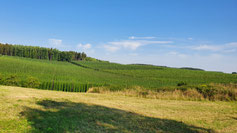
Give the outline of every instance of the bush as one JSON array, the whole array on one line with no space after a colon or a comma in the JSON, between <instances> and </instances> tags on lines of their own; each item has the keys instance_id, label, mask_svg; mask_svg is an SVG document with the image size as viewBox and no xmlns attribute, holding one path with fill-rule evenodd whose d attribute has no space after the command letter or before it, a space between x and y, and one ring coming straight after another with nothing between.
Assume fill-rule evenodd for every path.
<instances>
[{"instance_id":1,"label":"bush","mask_svg":"<svg viewBox=\"0 0 237 133\"><path fill-rule=\"evenodd\" d=\"M120 91L125 89L127 87L120 85L106 85L109 90L112 91Z\"/></svg>"},{"instance_id":2,"label":"bush","mask_svg":"<svg viewBox=\"0 0 237 133\"><path fill-rule=\"evenodd\" d=\"M85 61L97 61L97 59L89 57L87 57L86 56Z\"/></svg>"},{"instance_id":3,"label":"bush","mask_svg":"<svg viewBox=\"0 0 237 133\"><path fill-rule=\"evenodd\" d=\"M20 82L17 76L18 75L10 75L4 79L3 82L4 85L15 86L20 86Z\"/></svg>"},{"instance_id":4,"label":"bush","mask_svg":"<svg viewBox=\"0 0 237 133\"><path fill-rule=\"evenodd\" d=\"M202 99L203 97L204 96L197 91L198 90L193 89L189 88L191 89L187 89L187 90L183 92L184 95L191 99Z\"/></svg>"},{"instance_id":5,"label":"bush","mask_svg":"<svg viewBox=\"0 0 237 133\"><path fill-rule=\"evenodd\" d=\"M223 85L203 85L196 87L196 90L204 96L204 98L214 101L215 100L223 100L228 101L237 100L237 95L236 91L232 88L230 87L226 87Z\"/></svg>"},{"instance_id":6,"label":"bush","mask_svg":"<svg viewBox=\"0 0 237 133\"><path fill-rule=\"evenodd\" d=\"M40 84L39 80L36 78L32 77L28 77L26 81L25 82L23 87L34 88L38 88Z\"/></svg>"},{"instance_id":7,"label":"bush","mask_svg":"<svg viewBox=\"0 0 237 133\"><path fill-rule=\"evenodd\" d=\"M183 81L181 82L180 82L176 85L179 86L183 86L187 85L187 83Z\"/></svg>"},{"instance_id":8,"label":"bush","mask_svg":"<svg viewBox=\"0 0 237 133\"><path fill-rule=\"evenodd\" d=\"M0 73L0 85L3 84L3 77Z\"/></svg>"}]
</instances>

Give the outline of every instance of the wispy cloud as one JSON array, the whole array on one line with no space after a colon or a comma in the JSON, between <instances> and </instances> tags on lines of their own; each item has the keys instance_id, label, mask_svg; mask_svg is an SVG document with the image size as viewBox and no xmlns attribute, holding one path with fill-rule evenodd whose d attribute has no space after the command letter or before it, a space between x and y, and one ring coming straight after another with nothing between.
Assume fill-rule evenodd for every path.
<instances>
[{"instance_id":1,"label":"wispy cloud","mask_svg":"<svg viewBox=\"0 0 237 133\"><path fill-rule=\"evenodd\" d=\"M122 48L131 50L135 50L139 47L146 45L153 44L165 44L174 43L171 41L158 41L142 40L120 40L122 41L118 41L108 42L105 46L104 44L104 48L108 50L109 51L114 52Z\"/></svg>"},{"instance_id":2,"label":"wispy cloud","mask_svg":"<svg viewBox=\"0 0 237 133\"><path fill-rule=\"evenodd\" d=\"M108 45L104 45L104 47L107 51L111 52L115 52L121 48L117 46Z\"/></svg>"},{"instance_id":3,"label":"wispy cloud","mask_svg":"<svg viewBox=\"0 0 237 133\"><path fill-rule=\"evenodd\" d=\"M63 47L62 40L58 39L48 39L48 42L50 46L55 48L59 48Z\"/></svg>"},{"instance_id":4,"label":"wispy cloud","mask_svg":"<svg viewBox=\"0 0 237 133\"><path fill-rule=\"evenodd\" d=\"M65 45L61 39L48 39L48 44L50 44L46 47L56 48L63 51L69 51L74 49L73 46L69 45Z\"/></svg>"},{"instance_id":5,"label":"wispy cloud","mask_svg":"<svg viewBox=\"0 0 237 133\"><path fill-rule=\"evenodd\" d=\"M105 54L103 53L100 58L105 60L109 60L114 62L125 63L125 64L132 63L141 63L161 65L177 67L193 67L202 68L206 70L212 70L229 72L236 71L236 65L237 46L237 42L233 42L220 44L220 43L216 44L211 41L205 41L197 39L190 38L174 39L161 38L151 39L135 39L130 37L130 39L121 40L115 41L110 41L103 45L103 48L110 52ZM153 46L146 47L146 45L152 45ZM111 52L117 52L115 53L109 53ZM136 50L140 48L141 50Z\"/></svg>"},{"instance_id":6,"label":"wispy cloud","mask_svg":"<svg viewBox=\"0 0 237 133\"><path fill-rule=\"evenodd\" d=\"M157 37L139 37L131 36L128 38L132 40L136 39L141 40L139 39L144 40L151 39L155 39Z\"/></svg>"},{"instance_id":7,"label":"wispy cloud","mask_svg":"<svg viewBox=\"0 0 237 133\"><path fill-rule=\"evenodd\" d=\"M80 49L86 50L91 48L91 44L88 43L86 44L82 45L84 44L79 44L77 45L77 49L81 50Z\"/></svg>"},{"instance_id":8,"label":"wispy cloud","mask_svg":"<svg viewBox=\"0 0 237 133\"><path fill-rule=\"evenodd\" d=\"M201 45L193 47L192 49L197 50L204 50L217 51L221 50L222 46L212 45L208 45L204 44L206 45Z\"/></svg>"},{"instance_id":9,"label":"wispy cloud","mask_svg":"<svg viewBox=\"0 0 237 133\"><path fill-rule=\"evenodd\" d=\"M229 53L231 52L235 52L237 48L237 42L232 42L230 43L229 43L221 45L213 45L203 44L205 45L192 46L191 49L201 51L208 51L221 52L225 52Z\"/></svg>"},{"instance_id":10,"label":"wispy cloud","mask_svg":"<svg viewBox=\"0 0 237 133\"><path fill-rule=\"evenodd\" d=\"M188 55L174 51L170 51L172 52L169 52L165 55L177 56L175 57L183 58L187 58L188 56Z\"/></svg>"},{"instance_id":11,"label":"wispy cloud","mask_svg":"<svg viewBox=\"0 0 237 133\"><path fill-rule=\"evenodd\" d=\"M227 43L226 46L229 47L236 47L237 49L237 42L230 42L232 43Z\"/></svg>"}]
</instances>

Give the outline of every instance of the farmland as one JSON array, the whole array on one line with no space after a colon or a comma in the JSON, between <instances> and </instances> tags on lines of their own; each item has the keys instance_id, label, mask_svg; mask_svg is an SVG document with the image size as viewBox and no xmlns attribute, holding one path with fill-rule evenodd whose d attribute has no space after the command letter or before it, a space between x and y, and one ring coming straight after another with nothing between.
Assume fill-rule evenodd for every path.
<instances>
[{"instance_id":1,"label":"farmland","mask_svg":"<svg viewBox=\"0 0 237 133\"><path fill-rule=\"evenodd\" d=\"M183 81L188 83L189 84L197 84L218 83L224 83L237 82L237 78L235 75L220 73L222 72L211 72L203 71L189 70L173 68L164 67L160 66L144 65L123 65L114 63L104 62L94 62L83 61L79 62L76 63L78 63L89 68L106 72L115 73L113 74L123 75L134 78L140 78L144 80L149 79L147 80L149 85L144 85L144 86L152 88L154 88L162 86L176 86L179 82Z\"/></svg>"},{"instance_id":2,"label":"farmland","mask_svg":"<svg viewBox=\"0 0 237 133\"><path fill-rule=\"evenodd\" d=\"M18 86L51 90L77 92L86 92L90 88L100 87L93 90L100 93L104 90L117 91L122 91L127 90L134 95L138 95L144 97L153 97L158 98L165 97L169 95L177 95L175 99L183 99L183 97L192 97L191 99L227 100L237 100L237 92L236 88L237 76L233 74L227 74L219 72L210 72L198 70L190 70L148 65L125 65L100 61L75 61L69 62L63 61L43 60L8 56L0 56L0 84L5 85ZM170 94L162 94L163 96L157 96L157 92L161 92L170 92ZM135 92L128 90L134 90L139 90Z\"/></svg>"},{"instance_id":3,"label":"farmland","mask_svg":"<svg viewBox=\"0 0 237 133\"><path fill-rule=\"evenodd\" d=\"M132 79L129 77L121 75L102 72L89 69L88 69L71 64L67 62L50 61L44 60L30 59L26 58L12 57L2 56L1 58L0 56L1 64L0 68L1 66L0 73L3 75L17 74L20 78L26 78L27 76L31 76L35 77L39 79L43 82L46 81L51 81L56 80L54 81L68 82L91 83L102 84L106 83L113 84L123 84L137 82L136 80Z\"/></svg>"},{"instance_id":4,"label":"farmland","mask_svg":"<svg viewBox=\"0 0 237 133\"><path fill-rule=\"evenodd\" d=\"M27 58L12 56L0 56L0 84L5 85L0 87L0 132L95 132L182 132L186 132L190 133L195 132L236 132L237 94L237 75L218 72L211 72L199 70L190 70L160 66L144 65L135 64L129 65L125 65L96 60L90 61L66 61L44 60ZM22 88L13 86L24 86Z\"/></svg>"},{"instance_id":5,"label":"farmland","mask_svg":"<svg viewBox=\"0 0 237 133\"><path fill-rule=\"evenodd\" d=\"M94 84L105 84L121 86L141 86L149 89L162 87L166 86L176 86L180 82L185 82L190 85L195 84L222 83L237 83L237 76L235 75L227 74L219 72L214 72L198 71L181 69L164 67L153 66L145 65L124 65L112 63L105 62L87 61L82 61L74 62L86 67L82 67L68 62L53 61L24 58L18 57L0 56L0 73L3 75L9 75L13 74L17 75L21 78L26 78L27 76L31 76L39 79L40 82L52 81L67 82L91 83Z\"/></svg>"}]
</instances>

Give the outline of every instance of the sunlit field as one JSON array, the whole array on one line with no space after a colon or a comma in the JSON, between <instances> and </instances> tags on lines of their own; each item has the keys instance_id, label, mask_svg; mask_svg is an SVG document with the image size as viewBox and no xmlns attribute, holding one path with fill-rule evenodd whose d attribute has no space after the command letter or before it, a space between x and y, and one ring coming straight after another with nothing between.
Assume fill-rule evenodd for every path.
<instances>
[{"instance_id":1,"label":"sunlit field","mask_svg":"<svg viewBox=\"0 0 237 133\"><path fill-rule=\"evenodd\" d=\"M233 133L237 132L237 106L236 102L225 102L193 101L171 100L166 100L150 99L107 94L76 93L68 92L60 92L16 87L0 86L0 133L17 132L57 132L61 133L68 132L135 132L133 133L142 132L177 132L182 133L203 132L201 133L210 132Z\"/></svg>"}]
</instances>

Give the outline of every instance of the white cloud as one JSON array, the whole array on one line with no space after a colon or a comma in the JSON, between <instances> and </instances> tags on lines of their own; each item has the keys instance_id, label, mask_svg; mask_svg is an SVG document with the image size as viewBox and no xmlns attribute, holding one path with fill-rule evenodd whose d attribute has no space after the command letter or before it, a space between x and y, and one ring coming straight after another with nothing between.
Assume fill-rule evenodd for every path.
<instances>
[{"instance_id":1,"label":"white cloud","mask_svg":"<svg viewBox=\"0 0 237 133\"><path fill-rule=\"evenodd\" d=\"M107 51L111 52L115 52L120 49L118 46L104 45L104 47Z\"/></svg>"},{"instance_id":2,"label":"white cloud","mask_svg":"<svg viewBox=\"0 0 237 133\"><path fill-rule=\"evenodd\" d=\"M87 44L82 45L84 44L79 44L77 45L77 49L81 49L86 50L91 48L91 44L87 43Z\"/></svg>"},{"instance_id":3,"label":"white cloud","mask_svg":"<svg viewBox=\"0 0 237 133\"><path fill-rule=\"evenodd\" d=\"M119 41L117 42L109 42L109 44L119 47L129 48L130 49L134 50L138 48L138 47L142 45L143 44L138 41Z\"/></svg>"},{"instance_id":4,"label":"white cloud","mask_svg":"<svg viewBox=\"0 0 237 133\"><path fill-rule=\"evenodd\" d=\"M138 56L134 56L127 54L112 54L109 56L104 55L104 54L100 56L100 59L107 60L114 62L126 64L138 63L143 64L150 64L162 66L175 67L191 67L204 69L208 71L222 71L231 73L232 72L237 71L237 65L236 58L237 57L224 54L211 54L207 55L199 54L189 54L185 56L185 59L182 54L180 56L174 55L169 55L173 53L179 53L177 52L170 52L170 54L156 53L158 54L145 54L147 55L141 54L136 55Z\"/></svg>"},{"instance_id":5,"label":"white cloud","mask_svg":"<svg viewBox=\"0 0 237 133\"><path fill-rule=\"evenodd\" d=\"M189 37L190 38L186 38L189 40L193 40L193 38Z\"/></svg>"},{"instance_id":6,"label":"white cloud","mask_svg":"<svg viewBox=\"0 0 237 133\"><path fill-rule=\"evenodd\" d=\"M217 51L221 49L221 46L213 45L200 45L192 48L195 50L204 50Z\"/></svg>"},{"instance_id":7,"label":"white cloud","mask_svg":"<svg viewBox=\"0 0 237 133\"><path fill-rule=\"evenodd\" d=\"M134 40L135 39L139 39L137 40L141 39L144 40L151 39L155 39L157 37L138 37L132 36L130 37L129 38L129 39Z\"/></svg>"},{"instance_id":8,"label":"white cloud","mask_svg":"<svg viewBox=\"0 0 237 133\"><path fill-rule=\"evenodd\" d=\"M236 52L236 49L228 49L230 50L225 50L222 52L227 53L232 53Z\"/></svg>"},{"instance_id":9,"label":"white cloud","mask_svg":"<svg viewBox=\"0 0 237 133\"><path fill-rule=\"evenodd\" d=\"M171 41L156 41L140 40L124 40L120 41L109 42L107 43L109 44L105 45L105 49L106 47L109 48L109 52L112 48L114 50L112 51L117 51L118 49L123 48L132 50L136 50L138 47L150 44L163 44L174 43Z\"/></svg>"},{"instance_id":10,"label":"white cloud","mask_svg":"<svg viewBox=\"0 0 237 133\"><path fill-rule=\"evenodd\" d=\"M128 55L133 56L138 56L140 54L135 53L131 53Z\"/></svg>"},{"instance_id":11,"label":"white cloud","mask_svg":"<svg viewBox=\"0 0 237 133\"><path fill-rule=\"evenodd\" d=\"M196 50L202 51L203 50L209 51L222 52L228 53L235 52L237 48L237 42L232 42L230 43L229 43L221 45L207 45L207 44L196 46L192 46L191 49Z\"/></svg>"},{"instance_id":12,"label":"white cloud","mask_svg":"<svg viewBox=\"0 0 237 133\"><path fill-rule=\"evenodd\" d=\"M105 44L104 47L107 51L114 52L120 50L128 49L132 51L124 51L120 53L120 51L112 54L109 53L108 55L104 54L98 55L100 59L107 60L114 62L123 63L127 64L130 63L152 64L165 66L176 67L192 67L205 69L205 70L229 72L236 71L237 66L236 57L237 46L237 42L233 42L220 44L210 44L213 42L207 42L199 41L196 38L195 41L186 41L189 39L185 38L186 42L182 40L173 40L176 42L168 41L144 40L137 40L131 38L131 40L127 39L127 40L112 41ZM141 51L133 51L146 45L150 45L151 44L157 44L159 47L159 49L145 49ZM153 46L149 48L154 48Z\"/></svg>"},{"instance_id":13,"label":"white cloud","mask_svg":"<svg viewBox=\"0 0 237 133\"><path fill-rule=\"evenodd\" d=\"M181 58L187 58L188 56L188 55L174 51L170 51L172 52L169 52L165 55L169 55Z\"/></svg>"},{"instance_id":14,"label":"white cloud","mask_svg":"<svg viewBox=\"0 0 237 133\"><path fill-rule=\"evenodd\" d=\"M174 51L170 51L172 52L169 52L166 54L171 55L177 55L178 53Z\"/></svg>"},{"instance_id":15,"label":"white cloud","mask_svg":"<svg viewBox=\"0 0 237 133\"><path fill-rule=\"evenodd\" d=\"M51 47L58 48L63 47L62 40L56 39L48 39L48 42Z\"/></svg>"},{"instance_id":16,"label":"white cloud","mask_svg":"<svg viewBox=\"0 0 237 133\"><path fill-rule=\"evenodd\" d=\"M108 60L114 62L122 63L126 64L135 63L148 64L152 64L164 66L177 67L190 67L201 68L207 70L214 71L218 71L231 72L236 71L237 66L236 57L237 46L237 42L233 42L215 45L208 42L200 42L201 46L194 44L199 42L191 43L187 44L177 43L177 45L169 44L173 42L166 41L144 40L137 40L125 40L109 42L103 47L108 51L113 52L120 50L127 49L133 50L131 51L126 51L129 53L123 52L121 53L119 52L107 55L102 53L99 58L104 60ZM154 52L157 50L151 50L143 51L140 53L141 51L134 51L135 50L145 45L149 45L150 44L159 44L159 52ZM206 53L201 53L204 51Z\"/></svg>"},{"instance_id":17,"label":"white cloud","mask_svg":"<svg viewBox=\"0 0 237 133\"><path fill-rule=\"evenodd\" d=\"M230 42L232 43L227 43L226 46L229 47L233 47L237 48L237 42Z\"/></svg>"}]
</instances>

